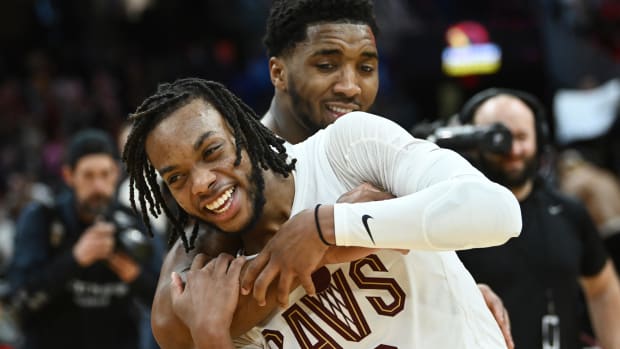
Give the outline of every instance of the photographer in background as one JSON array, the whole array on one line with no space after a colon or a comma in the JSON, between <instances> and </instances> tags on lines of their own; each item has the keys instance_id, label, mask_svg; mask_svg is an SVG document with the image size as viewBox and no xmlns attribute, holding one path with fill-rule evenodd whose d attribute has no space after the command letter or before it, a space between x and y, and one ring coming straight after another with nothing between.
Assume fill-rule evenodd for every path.
<instances>
[{"instance_id":1,"label":"photographer in background","mask_svg":"<svg viewBox=\"0 0 620 349\"><path fill-rule=\"evenodd\" d=\"M63 178L69 189L58 197L52 207L34 202L26 207L18 220L14 256L8 275L12 290L10 304L18 317L24 337L21 349L59 349L138 348L140 313L135 302L137 300L150 307L155 290L161 258L156 252L158 241L143 235L139 218L116 203L116 194L120 171L116 144L105 132L97 130L85 130L76 134L69 143L63 168Z\"/></svg>"},{"instance_id":2,"label":"photographer in background","mask_svg":"<svg viewBox=\"0 0 620 349\"><path fill-rule=\"evenodd\" d=\"M604 349L620 348L620 285L612 263L609 259L595 226L583 205L560 194L538 174L547 140L547 129L543 108L534 96L520 91L504 89L490 89L481 92L468 101L459 115L460 123L481 126L501 123L512 133L512 146L505 154L494 153L479 149L469 154L479 169L492 180L509 188L520 202L523 225L520 237L501 246L458 252L459 256L476 281L488 284L502 299L511 316L512 332L516 348L572 349L595 345L592 343L579 343L579 286L583 292L597 339Z\"/></svg>"}]
</instances>

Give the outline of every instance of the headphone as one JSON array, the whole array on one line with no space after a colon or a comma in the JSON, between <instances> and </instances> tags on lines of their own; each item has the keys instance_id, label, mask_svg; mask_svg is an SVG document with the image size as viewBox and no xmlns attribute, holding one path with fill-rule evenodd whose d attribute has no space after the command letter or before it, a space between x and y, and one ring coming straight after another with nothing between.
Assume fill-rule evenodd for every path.
<instances>
[{"instance_id":1,"label":"headphone","mask_svg":"<svg viewBox=\"0 0 620 349\"><path fill-rule=\"evenodd\" d=\"M540 155L547 149L550 136L544 107L538 99L533 95L523 91L505 88L490 88L477 93L471 97L465 104L457 116L460 123L464 125L472 123L475 114L478 109L483 103L492 98L499 95L507 95L518 99L529 107L534 115L535 126L537 146L537 154Z\"/></svg>"}]
</instances>

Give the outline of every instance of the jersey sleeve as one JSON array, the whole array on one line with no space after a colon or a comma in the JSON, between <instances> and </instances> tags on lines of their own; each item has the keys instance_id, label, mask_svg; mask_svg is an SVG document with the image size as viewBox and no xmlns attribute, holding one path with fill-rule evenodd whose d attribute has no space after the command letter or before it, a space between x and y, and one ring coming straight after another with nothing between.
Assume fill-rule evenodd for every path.
<instances>
[{"instance_id":1,"label":"jersey sleeve","mask_svg":"<svg viewBox=\"0 0 620 349\"><path fill-rule=\"evenodd\" d=\"M514 195L504 187L490 181L461 156L450 150L442 149L430 142L414 138L398 125L382 117L360 112L345 115L329 128L325 144L328 160L338 179L350 187L367 182L384 189L398 197L390 200L352 204L340 203L334 205L335 232L337 245L346 246L432 250L456 250L477 247L485 247L502 244L512 237L518 236L521 229L521 218L519 205Z\"/></svg>"}]
</instances>

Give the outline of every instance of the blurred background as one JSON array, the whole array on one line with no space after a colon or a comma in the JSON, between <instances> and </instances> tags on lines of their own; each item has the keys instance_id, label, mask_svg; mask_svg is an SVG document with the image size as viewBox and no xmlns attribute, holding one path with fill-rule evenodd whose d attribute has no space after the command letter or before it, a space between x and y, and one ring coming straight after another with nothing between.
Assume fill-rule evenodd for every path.
<instances>
[{"instance_id":1,"label":"blurred background","mask_svg":"<svg viewBox=\"0 0 620 349\"><path fill-rule=\"evenodd\" d=\"M95 126L116 133L124 119L159 82L186 76L198 76L223 82L260 113L266 111L273 91L268 75L266 54L261 42L270 0L237 0L217 1L195 0L94 0L72 1L48 0L3 0L0 6L0 191L5 198L9 186L21 185L19 175L56 186L62 146L67 136L84 127ZM407 129L421 121L446 117L455 112L470 95L488 86L502 86L527 90L540 97L550 109L555 95L561 89L585 89L597 87L620 75L620 2L616 0L539 0L521 1L381 0L376 2L376 11L381 30L378 40L381 63L381 89L374 111L394 119ZM488 39L501 49L501 65L495 74L448 76L442 68L442 51L449 45L446 34L449 28L462 21L474 21L486 32Z\"/></svg>"},{"instance_id":2,"label":"blurred background","mask_svg":"<svg viewBox=\"0 0 620 349\"><path fill-rule=\"evenodd\" d=\"M187 76L198 76L223 82L261 114L267 110L273 91L268 75L267 60L262 41L270 0L183 1L161 0L3 0L0 5L0 217L1 230L15 218L24 202L33 198L44 200L57 190L64 142L73 132L86 127L100 127L116 135L128 113L134 110L142 99L154 91L157 83ZM381 84L379 97L373 111L393 119L408 129L421 122L446 118L458 111L465 99L490 85L522 89L541 97L548 109L552 130L559 144L598 141L611 130L618 113L620 62L620 2L616 0L461 0L377 0L376 11L381 32L378 38ZM446 69L446 49L491 43L502 53L494 63L494 68L484 73L462 70L457 74ZM575 114L583 104L596 106L585 113Z\"/></svg>"},{"instance_id":3,"label":"blurred background","mask_svg":"<svg viewBox=\"0 0 620 349\"><path fill-rule=\"evenodd\" d=\"M117 135L128 114L163 81L189 76L197 76L222 82L241 97L261 115L268 109L273 90L268 73L267 58L262 42L270 0L79 0L2 0L0 4L0 279L9 259L15 220L24 204L31 200L49 201L62 184L59 175L65 142L75 131L88 127L98 127ZM392 119L409 129L420 123L446 119L458 111L464 102L478 91L493 86L521 89L533 93L544 102L556 146L565 148L579 146L586 151L588 158L617 176L620 172L620 125L618 121L620 94L620 0L415 0L376 0L376 13L381 32L378 38L380 57L380 92L373 111Z\"/></svg>"}]
</instances>

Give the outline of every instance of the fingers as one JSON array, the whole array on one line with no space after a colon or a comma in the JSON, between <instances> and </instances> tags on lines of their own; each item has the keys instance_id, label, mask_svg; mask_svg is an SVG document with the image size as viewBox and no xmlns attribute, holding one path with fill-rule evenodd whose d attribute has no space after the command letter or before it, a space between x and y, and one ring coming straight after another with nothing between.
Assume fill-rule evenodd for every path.
<instances>
[{"instance_id":1,"label":"fingers","mask_svg":"<svg viewBox=\"0 0 620 349\"><path fill-rule=\"evenodd\" d=\"M293 275L289 273L280 274L280 278L278 286L277 300L280 306L284 308L287 307L290 290L294 279Z\"/></svg>"},{"instance_id":2,"label":"fingers","mask_svg":"<svg viewBox=\"0 0 620 349\"><path fill-rule=\"evenodd\" d=\"M207 255L203 253L198 253L194 258L191 263L190 270L197 270L203 268L211 258Z\"/></svg>"},{"instance_id":3,"label":"fingers","mask_svg":"<svg viewBox=\"0 0 620 349\"><path fill-rule=\"evenodd\" d=\"M314 283L312 279L311 275L307 275L307 276L300 279L301 284L302 286L305 290L307 294L311 296L315 296L316 294Z\"/></svg>"},{"instance_id":4,"label":"fingers","mask_svg":"<svg viewBox=\"0 0 620 349\"><path fill-rule=\"evenodd\" d=\"M254 283L253 290L253 296L257 302L259 306L266 306L266 294L269 286L277 276L279 272L278 268L274 267L269 263L260 273L256 279Z\"/></svg>"},{"instance_id":5,"label":"fingers","mask_svg":"<svg viewBox=\"0 0 620 349\"><path fill-rule=\"evenodd\" d=\"M510 326L510 322L507 309L505 308L501 299L498 295L494 293L492 289L486 284L477 284L489 309L491 310L493 316L497 322L499 326L504 337L506 343L509 349L514 349L514 342L512 338Z\"/></svg>"},{"instance_id":6,"label":"fingers","mask_svg":"<svg viewBox=\"0 0 620 349\"><path fill-rule=\"evenodd\" d=\"M171 272L171 283L170 285L171 289L171 293L172 299L174 299L180 295L182 293L183 289L183 282L179 274L175 272Z\"/></svg>"},{"instance_id":7,"label":"fingers","mask_svg":"<svg viewBox=\"0 0 620 349\"><path fill-rule=\"evenodd\" d=\"M261 271L267 263L269 259L269 253L260 253L254 260L250 261L241 278L241 295L249 295L254 286L256 279Z\"/></svg>"},{"instance_id":8,"label":"fingers","mask_svg":"<svg viewBox=\"0 0 620 349\"><path fill-rule=\"evenodd\" d=\"M217 273L221 273L225 274L229 267L229 265L234 258L234 257L228 254L224 253L221 253L215 260L214 268Z\"/></svg>"},{"instance_id":9,"label":"fingers","mask_svg":"<svg viewBox=\"0 0 620 349\"><path fill-rule=\"evenodd\" d=\"M239 256L241 257L234 258L228 267L228 269L227 273L238 280L240 274L243 267L246 262L246 258L243 256Z\"/></svg>"}]
</instances>

